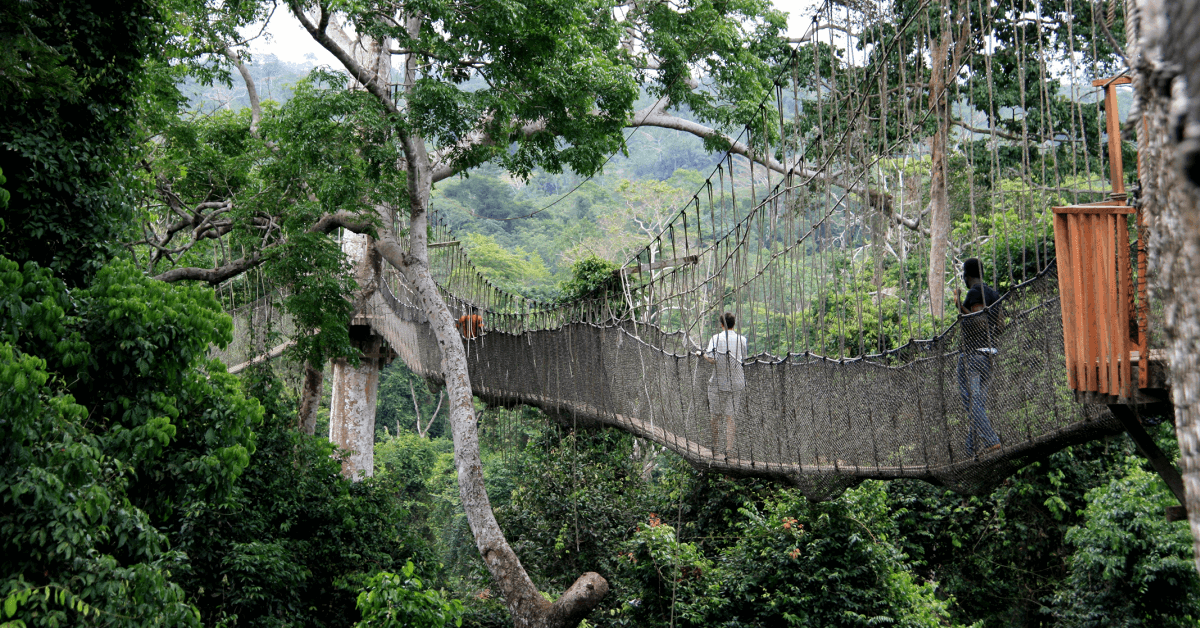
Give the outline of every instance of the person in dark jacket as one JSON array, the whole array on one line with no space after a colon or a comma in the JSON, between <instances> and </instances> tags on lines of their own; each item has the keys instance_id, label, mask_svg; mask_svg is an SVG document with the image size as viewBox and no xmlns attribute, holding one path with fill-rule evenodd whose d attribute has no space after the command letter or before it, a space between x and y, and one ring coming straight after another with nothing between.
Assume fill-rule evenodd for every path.
<instances>
[{"instance_id":1,"label":"person in dark jacket","mask_svg":"<svg viewBox=\"0 0 1200 628\"><path fill-rule=\"evenodd\" d=\"M1001 319L999 309L991 306L1001 297L997 291L983 282L982 264L978 258L970 258L963 263L963 277L968 290L964 300L959 289L955 290L955 299L960 315L962 342L957 371L959 388L969 422L966 446L970 456L997 450L1002 446L987 416L986 405L993 360L998 352L996 338L1000 330Z\"/></svg>"}]
</instances>

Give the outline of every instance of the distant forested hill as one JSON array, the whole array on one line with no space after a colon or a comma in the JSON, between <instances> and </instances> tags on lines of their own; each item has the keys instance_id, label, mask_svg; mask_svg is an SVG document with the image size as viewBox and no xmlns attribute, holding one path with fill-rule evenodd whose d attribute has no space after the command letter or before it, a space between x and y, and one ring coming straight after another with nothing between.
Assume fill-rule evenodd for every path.
<instances>
[{"instance_id":1,"label":"distant forested hill","mask_svg":"<svg viewBox=\"0 0 1200 628\"><path fill-rule=\"evenodd\" d=\"M292 86L305 77L316 67L315 59L304 63L286 62L271 54L257 55L248 65L260 97L263 101L272 100L282 104L292 98ZM250 105L245 84L234 71L228 84L218 81L206 85L190 76L179 88L195 109L205 112L223 108L237 111Z\"/></svg>"}]
</instances>

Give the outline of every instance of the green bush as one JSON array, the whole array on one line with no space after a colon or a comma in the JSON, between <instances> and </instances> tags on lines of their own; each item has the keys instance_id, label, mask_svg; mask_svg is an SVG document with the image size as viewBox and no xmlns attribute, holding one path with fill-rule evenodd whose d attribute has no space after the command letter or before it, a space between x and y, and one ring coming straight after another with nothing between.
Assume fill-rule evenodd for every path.
<instances>
[{"instance_id":1,"label":"green bush","mask_svg":"<svg viewBox=\"0 0 1200 628\"><path fill-rule=\"evenodd\" d=\"M414 576L414 564L410 561L403 566L401 575L381 571L367 582L367 589L358 596L357 605L363 615L363 620L355 625L359 628L442 628L449 625L462 626L463 605L459 600L449 599L440 591L428 590L419 578Z\"/></svg>"},{"instance_id":2,"label":"green bush","mask_svg":"<svg viewBox=\"0 0 1200 628\"><path fill-rule=\"evenodd\" d=\"M1174 496L1157 476L1140 468L1141 459L1131 458L1127 462L1128 473L1088 492L1083 523L1066 532L1065 543L1072 551L1068 563L1069 571L1061 589L1052 597L1046 611L1065 627L1171 627L1196 626L1200 616L1200 578L1197 574L1193 557L1193 540L1186 521L1168 522L1164 516L1165 507L1177 504Z\"/></svg>"}]
</instances>

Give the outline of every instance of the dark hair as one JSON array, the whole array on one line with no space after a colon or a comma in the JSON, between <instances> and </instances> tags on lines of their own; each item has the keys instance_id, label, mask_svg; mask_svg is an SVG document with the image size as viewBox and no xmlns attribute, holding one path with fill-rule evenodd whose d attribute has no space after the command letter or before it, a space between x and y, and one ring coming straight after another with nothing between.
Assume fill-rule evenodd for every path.
<instances>
[{"instance_id":1,"label":"dark hair","mask_svg":"<svg viewBox=\"0 0 1200 628\"><path fill-rule=\"evenodd\" d=\"M964 280L968 278L976 278L981 279L983 278L983 274L981 261L977 258L969 258L963 262L963 274Z\"/></svg>"},{"instance_id":2,"label":"dark hair","mask_svg":"<svg viewBox=\"0 0 1200 628\"><path fill-rule=\"evenodd\" d=\"M723 325L725 329L733 329L735 326L736 319L734 314L730 312L724 312L719 318Z\"/></svg>"}]
</instances>

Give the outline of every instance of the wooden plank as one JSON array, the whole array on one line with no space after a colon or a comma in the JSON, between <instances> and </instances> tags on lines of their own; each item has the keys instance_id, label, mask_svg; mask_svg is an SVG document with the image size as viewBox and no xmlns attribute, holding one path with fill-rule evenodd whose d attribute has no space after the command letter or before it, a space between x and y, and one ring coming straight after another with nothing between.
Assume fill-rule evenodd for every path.
<instances>
[{"instance_id":1,"label":"wooden plank","mask_svg":"<svg viewBox=\"0 0 1200 628\"><path fill-rule=\"evenodd\" d=\"M1083 214L1087 215L1130 214L1135 213L1135 209L1123 204L1125 199L1121 198L1111 203L1082 205L1075 205L1054 207L1053 212L1057 214Z\"/></svg>"},{"instance_id":2,"label":"wooden plank","mask_svg":"<svg viewBox=\"0 0 1200 628\"><path fill-rule=\"evenodd\" d=\"M1074 300L1075 322L1075 346L1073 347L1077 372L1077 390L1095 390L1089 387L1089 379L1087 375L1090 369L1087 361L1088 309L1087 291L1083 279L1083 260L1082 251L1086 245L1080 223L1083 217L1074 215L1068 217L1069 234L1072 244L1070 250L1073 288L1076 296Z\"/></svg>"},{"instance_id":3,"label":"wooden plank","mask_svg":"<svg viewBox=\"0 0 1200 628\"><path fill-rule=\"evenodd\" d=\"M1097 368L1097 391L1108 396L1115 393L1109 390L1107 362L1108 352L1108 325L1110 318L1107 308L1109 283L1105 274L1107 255L1103 230L1105 215L1088 215L1086 218L1089 224L1092 239L1088 257L1092 267L1088 279L1095 300L1094 304L1096 328L1094 337L1095 347L1093 358Z\"/></svg>"},{"instance_id":4,"label":"wooden plank","mask_svg":"<svg viewBox=\"0 0 1200 628\"><path fill-rule=\"evenodd\" d=\"M1084 366L1082 391L1098 391L1096 356L1098 352L1096 345L1097 329L1097 306L1093 282L1095 274L1094 262L1091 258L1090 252L1094 250L1095 242L1092 236L1090 216L1082 215L1075 220L1080 237L1079 246L1074 250L1078 260L1080 293L1084 296L1080 303L1082 324L1080 329L1081 337L1081 362Z\"/></svg>"},{"instance_id":5,"label":"wooden plank","mask_svg":"<svg viewBox=\"0 0 1200 628\"><path fill-rule=\"evenodd\" d=\"M1117 271L1119 276L1118 287L1118 303L1119 307L1118 320L1119 327L1117 355L1120 360L1120 376L1121 386L1119 395L1123 400L1133 397L1134 389L1132 384L1130 350L1130 324L1132 293L1132 281L1130 263L1128 225L1125 216L1117 216L1116 221Z\"/></svg>"},{"instance_id":6,"label":"wooden plank","mask_svg":"<svg viewBox=\"0 0 1200 628\"><path fill-rule=\"evenodd\" d=\"M460 245L460 241L446 241L442 242L438 242L430 243L426 246L431 249L438 248L442 248L456 246Z\"/></svg>"},{"instance_id":7,"label":"wooden plank","mask_svg":"<svg viewBox=\"0 0 1200 628\"><path fill-rule=\"evenodd\" d=\"M1106 394L1115 394L1109 388L1107 363L1109 343L1108 325L1111 321L1107 296L1109 284L1105 271L1107 267L1105 262L1107 258L1104 233L1105 217L1097 215L1086 215L1090 237L1090 255L1085 256L1090 266L1088 274L1094 299L1093 313L1095 325L1095 329L1092 339L1091 363L1095 363L1097 368L1096 391Z\"/></svg>"},{"instance_id":8,"label":"wooden plank","mask_svg":"<svg viewBox=\"0 0 1200 628\"><path fill-rule=\"evenodd\" d=\"M1063 322L1064 353L1068 378L1068 384L1071 389L1077 389L1076 356L1073 350L1077 331L1074 301L1076 297L1076 290L1071 278L1072 264L1069 252L1071 245L1067 223L1068 216L1055 214L1054 219L1054 235L1058 261L1060 300Z\"/></svg>"},{"instance_id":9,"label":"wooden plank","mask_svg":"<svg viewBox=\"0 0 1200 628\"><path fill-rule=\"evenodd\" d=\"M1117 265L1115 246L1116 220L1125 216L1107 215L1098 217L1103 245L1101 252L1103 256L1101 262L1104 268L1104 284L1106 349L1102 357L1108 376L1108 389L1110 395L1119 395L1122 390L1119 377L1119 315L1119 276L1116 272Z\"/></svg>"},{"instance_id":10,"label":"wooden plank","mask_svg":"<svg viewBox=\"0 0 1200 628\"><path fill-rule=\"evenodd\" d=\"M1092 86L1097 87L1104 87L1108 85L1118 85L1131 84L1132 82L1131 76L1119 76L1111 78L1099 79L1094 79L1092 82Z\"/></svg>"}]
</instances>

